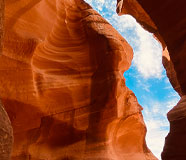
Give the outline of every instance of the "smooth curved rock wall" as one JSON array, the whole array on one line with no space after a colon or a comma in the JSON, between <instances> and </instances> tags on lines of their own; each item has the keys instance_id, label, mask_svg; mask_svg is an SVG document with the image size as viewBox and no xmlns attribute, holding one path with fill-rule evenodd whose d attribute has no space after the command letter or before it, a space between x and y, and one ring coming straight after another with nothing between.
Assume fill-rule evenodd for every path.
<instances>
[{"instance_id":1,"label":"smooth curved rock wall","mask_svg":"<svg viewBox=\"0 0 186 160\"><path fill-rule=\"evenodd\" d=\"M59 0L55 1L43 0L6 0L5 22L5 34L3 54L0 58L0 91L2 100L11 120L14 131L14 137L15 141L13 147L12 160L23 160L27 159L32 160L63 160L67 159L74 160L104 160L136 160L137 157L141 160L156 159L146 145L145 139L146 129L141 112L142 108L138 103L134 94L126 87L123 73L130 67L133 56L132 48L114 28L86 3L82 0Z\"/></svg>"}]
</instances>

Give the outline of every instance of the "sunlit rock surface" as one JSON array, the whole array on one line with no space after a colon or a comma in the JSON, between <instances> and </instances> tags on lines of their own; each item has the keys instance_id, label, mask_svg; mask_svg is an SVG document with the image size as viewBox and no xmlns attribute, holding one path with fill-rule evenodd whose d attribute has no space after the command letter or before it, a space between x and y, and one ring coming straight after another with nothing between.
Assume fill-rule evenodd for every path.
<instances>
[{"instance_id":1,"label":"sunlit rock surface","mask_svg":"<svg viewBox=\"0 0 186 160\"><path fill-rule=\"evenodd\" d=\"M168 112L167 116L170 123L170 132L166 138L165 142L165 146L162 155L162 160L182 160L186 159L185 149L186 143L186 133L185 129L186 119L186 104L185 100L186 90L186 64L185 66L186 58L186 4L185 0L178 0L180 1L172 0L158 0L154 1L144 0L118 0L117 10L118 14L131 14L145 29L154 34L156 38L160 41L163 47L163 63L165 68L167 72L168 77L175 90L178 92L181 97L181 99L177 105L172 109ZM149 29L154 28L155 30Z\"/></svg>"},{"instance_id":2,"label":"sunlit rock surface","mask_svg":"<svg viewBox=\"0 0 186 160\"><path fill-rule=\"evenodd\" d=\"M12 160L79 160L148 160L156 159L147 147L145 141L146 129L141 112L142 108L138 103L134 94L126 87L123 73L130 67L133 55L132 49L129 45L114 28L86 3L82 0L59 0L55 1L43 0L6 0L5 25L5 33L3 54L0 58L0 96L11 120L14 132L14 143L12 156Z\"/></svg>"}]
</instances>

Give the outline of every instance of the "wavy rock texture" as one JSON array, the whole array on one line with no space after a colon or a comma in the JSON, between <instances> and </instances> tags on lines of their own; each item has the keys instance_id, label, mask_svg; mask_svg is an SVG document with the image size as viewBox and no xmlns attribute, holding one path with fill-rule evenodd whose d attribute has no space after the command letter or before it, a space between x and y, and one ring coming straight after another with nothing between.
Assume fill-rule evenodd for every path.
<instances>
[{"instance_id":1,"label":"wavy rock texture","mask_svg":"<svg viewBox=\"0 0 186 160\"><path fill-rule=\"evenodd\" d=\"M170 132L166 138L165 145L162 155L162 160L182 160L186 159L185 150L184 150L186 143L185 123L186 123L185 113L186 109L185 97L186 93L186 64L185 66L186 58L186 16L186 8L185 1L183 0L178 1L174 0L171 1L167 0L163 1L159 0L154 1L142 0L134 0L136 1L128 0L118 0L117 10L119 14L130 14L136 18L141 24L144 28L153 33L162 44L164 49L163 54L163 63L167 72L167 76L169 77L170 81L174 88L179 94L181 97L180 101L167 115L170 122ZM149 29L149 24L151 28L156 26L157 30L155 31ZM132 6L127 7L129 3Z\"/></svg>"},{"instance_id":2,"label":"wavy rock texture","mask_svg":"<svg viewBox=\"0 0 186 160\"><path fill-rule=\"evenodd\" d=\"M13 134L12 129L9 118L0 101L0 159L3 160L9 160L10 158L11 151L12 147L13 139ZM4 10L4 1L1 1L0 4L0 54L2 54L2 48L3 30L4 30L3 28Z\"/></svg>"},{"instance_id":3,"label":"wavy rock texture","mask_svg":"<svg viewBox=\"0 0 186 160\"><path fill-rule=\"evenodd\" d=\"M78 160L134 160L138 159L143 160L149 160L156 159L147 147L145 141L146 129L141 112L142 108L138 103L134 94L126 87L123 73L130 67L133 54L132 50L129 45L114 28L86 3L82 0L59 0L55 1L43 0L6 0L6 28L3 54L0 58L0 89L1 97L13 125L15 142L13 147L12 160Z\"/></svg>"}]
</instances>

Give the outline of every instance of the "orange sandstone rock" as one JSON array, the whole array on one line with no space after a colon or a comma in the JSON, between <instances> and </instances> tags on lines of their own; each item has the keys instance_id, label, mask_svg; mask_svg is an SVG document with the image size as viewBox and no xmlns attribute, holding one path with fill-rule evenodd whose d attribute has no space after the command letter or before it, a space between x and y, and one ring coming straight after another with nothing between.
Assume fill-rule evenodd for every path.
<instances>
[{"instance_id":1,"label":"orange sandstone rock","mask_svg":"<svg viewBox=\"0 0 186 160\"><path fill-rule=\"evenodd\" d=\"M12 149L13 137L12 129L9 118L3 106L0 101L0 159L3 160L8 160L10 159L11 149ZM4 1L1 1L0 4L0 54L2 54L2 47L3 35L4 29L3 25L4 19Z\"/></svg>"},{"instance_id":2,"label":"orange sandstone rock","mask_svg":"<svg viewBox=\"0 0 186 160\"><path fill-rule=\"evenodd\" d=\"M170 82L175 90L176 90L179 95L182 96L183 93L182 93L180 85L177 79L177 75L175 71L174 66L170 58L169 53L166 47L163 51L163 55L162 60L164 67L166 70L166 72Z\"/></svg>"},{"instance_id":3,"label":"orange sandstone rock","mask_svg":"<svg viewBox=\"0 0 186 160\"><path fill-rule=\"evenodd\" d=\"M11 120L14 131L14 144L12 156L12 160L23 160L27 159L32 160L63 160L67 159L74 160L90 159L95 160L101 159L114 160L136 160L137 156L141 160L156 159L147 147L145 141L146 128L141 113L142 108L138 103L134 94L126 87L123 73L130 67L133 55L132 49L129 45L113 27L86 3L82 0L59 0L55 1L43 0L7 0L5 16L6 20L5 24L6 28L3 54L0 58L0 95Z\"/></svg>"},{"instance_id":4,"label":"orange sandstone rock","mask_svg":"<svg viewBox=\"0 0 186 160\"><path fill-rule=\"evenodd\" d=\"M117 0L117 12L119 16L120 14L120 16L125 14L129 14L133 16L137 21L139 23L147 30L150 32L154 32L153 33L157 31L157 28L153 21L152 21L150 17L142 7L139 3L138 0Z\"/></svg>"}]
</instances>

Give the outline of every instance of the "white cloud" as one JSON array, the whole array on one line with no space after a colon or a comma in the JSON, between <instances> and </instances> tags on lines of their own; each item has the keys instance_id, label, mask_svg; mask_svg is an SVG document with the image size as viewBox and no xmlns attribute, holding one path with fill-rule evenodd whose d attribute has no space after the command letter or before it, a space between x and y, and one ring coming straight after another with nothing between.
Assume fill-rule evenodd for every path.
<instances>
[{"instance_id":1,"label":"white cloud","mask_svg":"<svg viewBox=\"0 0 186 160\"><path fill-rule=\"evenodd\" d=\"M145 78L161 78L163 69L162 66L162 49L159 43L159 42L156 41L151 34L144 30L141 26L137 25L136 26L136 31L138 37L139 37L138 41L139 40L138 48L135 53L134 56L134 64L137 68L137 69L144 77Z\"/></svg>"},{"instance_id":2,"label":"white cloud","mask_svg":"<svg viewBox=\"0 0 186 160\"><path fill-rule=\"evenodd\" d=\"M92 4L92 0L83 0L86 2L90 4L91 6Z\"/></svg>"},{"instance_id":3,"label":"white cloud","mask_svg":"<svg viewBox=\"0 0 186 160\"><path fill-rule=\"evenodd\" d=\"M119 17L117 15L113 15L112 17L114 21L114 25L119 32L124 36L133 48L134 50L134 55L133 64L141 75L142 76L147 79L150 78L161 78L163 77L162 56L162 49L160 44L154 39L153 35L146 31L137 23L135 19L130 16L126 15Z\"/></svg>"},{"instance_id":4,"label":"white cloud","mask_svg":"<svg viewBox=\"0 0 186 160\"><path fill-rule=\"evenodd\" d=\"M142 81L139 77L139 79L137 79L136 83L137 81L137 85L140 89L141 87L141 90L145 90L146 92L150 92L150 87L151 87L149 83Z\"/></svg>"},{"instance_id":5,"label":"white cloud","mask_svg":"<svg viewBox=\"0 0 186 160\"><path fill-rule=\"evenodd\" d=\"M167 119L164 117L166 117L166 113L174 106L176 105L179 100L179 97L176 97L171 99L166 102L162 102L151 100L150 99L149 104L148 106L144 106L143 116L147 127L147 132L146 139L147 145L156 156L160 159L161 159L160 156L163 149L165 138L167 135L169 131L169 123Z\"/></svg>"},{"instance_id":6,"label":"white cloud","mask_svg":"<svg viewBox=\"0 0 186 160\"><path fill-rule=\"evenodd\" d=\"M158 159L161 159L161 153L163 149L165 138L167 134L167 131L156 129L151 129L150 132L147 133L146 139L148 147L152 150L154 155L156 155Z\"/></svg>"},{"instance_id":7,"label":"white cloud","mask_svg":"<svg viewBox=\"0 0 186 160\"><path fill-rule=\"evenodd\" d=\"M94 7L95 7L96 4L96 9L100 12L101 12L103 8L103 4L105 3L105 0L85 0L85 1Z\"/></svg>"},{"instance_id":8,"label":"white cloud","mask_svg":"<svg viewBox=\"0 0 186 160\"><path fill-rule=\"evenodd\" d=\"M102 0L96 0L99 2L104 3L106 1Z\"/></svg>"}]
</instances>

